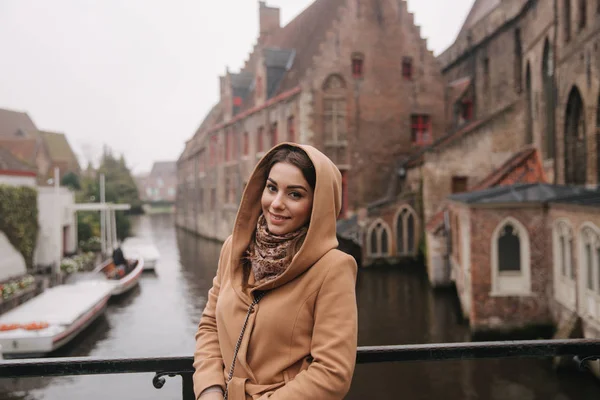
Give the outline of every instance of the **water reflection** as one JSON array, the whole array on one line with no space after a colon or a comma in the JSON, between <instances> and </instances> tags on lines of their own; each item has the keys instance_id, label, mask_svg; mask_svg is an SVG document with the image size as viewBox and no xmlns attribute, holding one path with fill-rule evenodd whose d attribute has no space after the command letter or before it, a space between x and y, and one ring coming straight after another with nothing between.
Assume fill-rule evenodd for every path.
<instances>
[{"instance_id":1,"label":"water reflection","mask_svg":"<svg viewBox=\"0 0 600 400\"><path fill-rule=\"evenodd\" d=\"M109 303L106 315L100 318L72 343L51 356L140 357L191 355L194 347L194 334L217 268L221 244L203 239L174 228L171 214L139 217L133 224L136 234L153 240L162 255L154 273L144 273L138 288ZM379 399L428 400L441 398L451 400L497 400L504 399L583 400L600 398L600 385L587 375L578 373L555 373L547 361L530 359L516 360L497 360L375 364L358 366L348 399ZM455 292L451 291L432 291L420 265L360 269L357 284L359 319L359 345L405 344L468 341L468 328L461 320ZM69 398L102 399L180 399L180 379L168 379L164 388L156 391L151 384L153 373L78 377L0 380L0 399L21 400L49 400Z\"/></svg>"}]
</instances>

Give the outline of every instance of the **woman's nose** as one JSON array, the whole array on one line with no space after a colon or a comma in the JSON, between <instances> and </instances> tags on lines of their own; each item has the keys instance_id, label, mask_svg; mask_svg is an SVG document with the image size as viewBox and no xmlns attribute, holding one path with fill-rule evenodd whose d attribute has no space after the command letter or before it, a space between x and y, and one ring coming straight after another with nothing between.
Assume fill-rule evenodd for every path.
<instances>
[{"instance_id":1,"label":"woman's nose","mask_svg":"<svg viewBox=\"0 0 600 400\"><path fill-rule=\"evenodd\" d=\"M271 206L276 209L282 209L284 206L284 204L281 197L282 195L281 193L277 193L274 198L272 202Z\"/></svg>"}]
</instances>

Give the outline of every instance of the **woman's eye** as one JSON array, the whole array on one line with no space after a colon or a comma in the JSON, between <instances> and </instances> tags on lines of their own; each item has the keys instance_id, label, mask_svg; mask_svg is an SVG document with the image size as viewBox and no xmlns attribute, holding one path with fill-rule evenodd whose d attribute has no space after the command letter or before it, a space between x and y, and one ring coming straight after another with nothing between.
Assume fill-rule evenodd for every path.
<instances>
[{"instance_id":1,"label":"woman's eye","mask_svg":"<svg viewBox=\"0 0 600 400\"><path fill-rule=\"evenodd\" d=\"M303 197L302 196L300 193L296 192L292 192L291 194L290 192L290 196L295 199L299 199Z\"/></svg>"},{"instance_id":2,"label":"woman's eye","mask_svg":"<svg viewBox=\"0 0 600 400\"><path fill-rule=\"evenodd\" d=\"M267 185L267 189L271 192L276 192L277 190L277 188L275 186L271 185Z\"/></svg>"}]
</instances>

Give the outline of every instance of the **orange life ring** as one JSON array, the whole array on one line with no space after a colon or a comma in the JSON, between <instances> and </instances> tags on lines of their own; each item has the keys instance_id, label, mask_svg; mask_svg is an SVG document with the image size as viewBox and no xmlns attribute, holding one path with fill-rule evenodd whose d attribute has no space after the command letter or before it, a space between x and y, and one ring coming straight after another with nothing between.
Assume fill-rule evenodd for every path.
<instances>
[{"instance_id":1,"label":"orange life ring","mask_svg":"<svg viewBox=\"0 0 600 400\"><path fill-rule=\"evenodd\" d=\"M31 323L23 325L23 328L27 330L39 330L47 328L49 325L48 323L44 322L35 322Z\"/></svg>"},{"instance_id":2,"label":"orange life ring","mask_svg":"<svg viewBox=\"0 0 600 400\"><path fill-rule=\"evenodd\" d=\"M20 324L0 324L0 331L7 331L14 330L20 328Z\"/></svg>"}]
</instances>

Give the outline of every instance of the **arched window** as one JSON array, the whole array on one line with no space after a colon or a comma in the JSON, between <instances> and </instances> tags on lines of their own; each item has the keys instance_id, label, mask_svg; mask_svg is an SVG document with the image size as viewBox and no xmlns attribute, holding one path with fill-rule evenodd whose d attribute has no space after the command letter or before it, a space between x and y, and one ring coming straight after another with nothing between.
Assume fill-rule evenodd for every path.
<instances>
[{"instance_id":1,"label":"arched window","mask_svg":"<svg viewBox=\"0 0 600 400\"><path fill-rule=\"evenodd\" d=\"M555 152L555 107L554 84L554 60L553 49L548 39L546 39L543 52L542 71L543 89L543 93L545 109L545 134L544 139L545 143L544 150L547 158L554 158Z\"/></svg>"},{"instance_id":2,"label":"arched window","mask_svg":"<svg viewBox=\"0 0 600 400\"><path fill-rule=\"evenodd\" d=\"M573 87L569 95L566 111L565 120L565 133L564 137L565 155L565 184L583 185L586 183L587 165L586 160L587 156L586 147L586 139L584 109L582 98L577 87Z\"/></svg>"},{"instance_id":3,"label":"arched window","mask_svg":"<svg viewBox=\"0 0 600 400\"><path fill-rule=\"evenodd\" d=\"M587 20L587 1L589 0L577 0L579 1L578 14L579 20L578 26L579 30L583 30L585 28Z\"/></svg>"},{"instance_id":4,"label":"arched window","mask_svg":"<svg viewBox=\"0 0 600 400\"><path fill-rule=\"evenodd\" d=\"M526 131L525 144L533 144L533 98L532 93L531 72L530 65L528 62L526 70Z\"/></svg>"},{"instance_id":5,"label":"arched window","mask_svg":"<svg viewBox=\"0 0 600 400\"><path fill-rule=\"evenodd\" d=\"M516 29L514 36L514 79L515 89L517 93L521 93L522 89L522 51L521 36L520 29Z\"/></svg>"},{"instance_id":6,"label":"arched window","mask_svg":"<svg viewBox=\"0 0 600 400\"><path fill-rule=\"evenodd\" d=\"M588 293L591 293L600 295L600 234L598 228L591 224L586 224L581 232L581 260L579 264L579 269L583 275L584 279L584 287L587 289Z\"/></svg>"},{"instance_id":7,"label":"arched window","mask_svg":"<svg viewBox=\"0 0 600 400\"><path fill-rule=\"evenodd\" d=\"M389 226L381 220L376 220L371 225L368 231L368 257L386 257L390 255L390 247L389 240L391 236Z\"/></svg>"},{"instance_id":8,"label":"arched window","mask_svg":"<svg viewBox=\"0 0 600 400\"><path fill-rule=\"evenodd\" d=\"M564 221L558 221L555 225L554 229L555 233L555 263L558 267L558 272L561 278L571 280L575 279L575 272L573 266L573 237L572 230L568 223Z\"/></svg>"},{"instance_id":9,"label":"arched window","mask_svg":"<svg viewBox=\"0 0 600 400\"><path fill-rule=\"evenodd\" d=\"M563 26L564 40L565 42L569 42L571 37L571 1L569 0L564 0L563 6L564 10L563 19Z\"/></svg>"},{"instance_id":10,"label":"arched window","mask_svg":"<svg viewBox=\"0 0 600 400\"><path fill-rule=\"evenodd\" d=\"M414 256L417 252L417 227L418 221L416 212L410 206L402 206L396 214L395 221L396 243L397 254L401 256Z\"/></svg>"},{"instance_id":11,"label":"arched window","mask_svg":"<svg viewBox=\"0 0 600 400\"><path fill-rule=\"evenodd\" d=\"M492 237L491 250L492 278L492 293L495 295L528 295L531 291L530 262L530 242L528 233L526 229L520 222L513 218L508 218L497 226Z\"/></svg>"},{"instance_id":12,"label":"arched window","mask_svg":"<svg viewBox=\"0 0 600 400\"><path fill-rule=\"evenodd\" d=\"M326 153L334 163L339 165L346 164L347 122L347 117L346 84L344 80L340 75L335 74L329 76L326 80L323 86L323 110L322 114L323 126L323 135Z\"/></svg>"}]
</instances>

